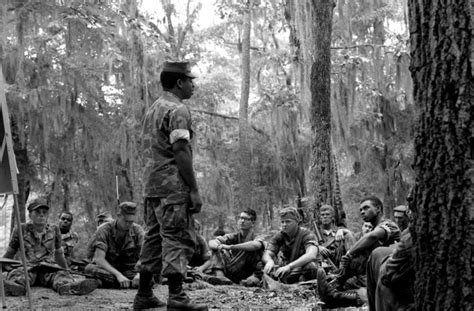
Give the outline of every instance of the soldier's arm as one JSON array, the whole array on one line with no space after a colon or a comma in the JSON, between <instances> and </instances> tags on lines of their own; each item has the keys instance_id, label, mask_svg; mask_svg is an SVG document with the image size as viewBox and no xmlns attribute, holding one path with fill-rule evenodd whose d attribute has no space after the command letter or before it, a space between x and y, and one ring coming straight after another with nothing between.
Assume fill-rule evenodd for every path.
<instances>
[{"instance_id":1,"label":"soldier's arm","mask_svg":"<svg viewBox=\"0 0 474 311\"><path fill-rule=\"evenodd\" d=\"M263 247L263 243L260 241L252 240L254 241L250 241L238 244L231 245L227 245L223 246L224 249L233 250L253 251L255 251L260 249Z\"/></svg>"},{"instance_id":2,"label":"soldier's arm","mask_svg":"<svg viewBox=\"0 0 474 311\"><path fill-rule=\"evenodd\" d=\"M348 253L351 257L360 253L372 247L379 241L384 239L386 235L386 231L382 228L377 226L374 230L366 234L354 244L348 252Z\"/></svg>"},{"instance_id":3,"label":"soldier's arm","mask_svg":"<svg viewBox=\"0 0 474 311\"><path fill-rule=\"evenodd\" d=\"M54 253L55 262L62 267L66 269L68 268L66 260L64 254L64 250L62 246L62 243L61 234L59 230L59 227L55 226L54 229L55 232L54 243L55 250Z\"/></svg>"},{"instance_id":4,"label":"soldier's arm","mask_svg":"<svg viewBox=\"0 0 474 311\"><path fill-rule=\"evenodd\" d=\"M62 247L56 249L54 253L55 261L57 264L66 269L68 268L67 265L67 263L64 255L64 251Z\"/></svg>"},{"instance_id":5,"label":"soldier's arm","mask_svg":"<svg viewBox=\"0 0 474 311\"><path fill-rule=\"evenodd\" d=\"M189 142L183 139L180 139L175 142L172 145L174 155L180 174L184 180L186 184L190 187L191 191L198 191L198 189L194 173L192 161L192 155L190 146Z\"/></svg>"},{"instance_id":6,"label":"soldier's arm","mask_svg":"<svg viewBox=\"0 0 474 311\"><path fill-rule=\"evenodd\" d=\"M313 245L309 245L306 249L306 250L305 254L301 256L294 261L288 264L288 265L290 269L294 269L298 267L302 267L307 264L313 261L316 261L318 253L318 249L317 246Z\"/></svg>"},{"instance_id":7,"label":"soldier's arm","mask_svg":"<svg viewBox=\"0 0 474 311\"><path fill-rule=\"evenodd\" d=\"M123 277L122 273L115 268L106 260L105 255L106 255L105 251L99 248L96 248L94 256L94 262L100 267L104 269L112 274L118 279L122 277Z\"/></svg>"}]
</instances>

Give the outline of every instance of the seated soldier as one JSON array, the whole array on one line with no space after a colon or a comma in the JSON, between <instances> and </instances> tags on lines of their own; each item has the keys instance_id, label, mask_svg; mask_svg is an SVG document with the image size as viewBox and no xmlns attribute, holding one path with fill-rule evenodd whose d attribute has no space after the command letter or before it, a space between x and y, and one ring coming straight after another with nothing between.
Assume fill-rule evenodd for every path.
<instances>
[{"instance_id":1,"label":"seated soldier","mask_svg":"<svg viewBox=\"0 0 474 311\"><path fill-rule=\"evenodd\" d=\"M82 280L76 282L72 275L67 271L67 265L63 249L61 245L61 235L59 229L56 225L48 224L47 219L49 215L49 207L44 199L35 199L28 205L28 209L30 221L21 225L24 242L26 259L28 268L29 284L34 285L39 285L52 288L61 295L84 295L88 294L97 288L97 281L89 279ZM25 294L26 281L23 266L14 269L8 273L7 279L4 284L6 295L19 296ZM18 227L14 230L7 250L3 257L13 259L20 247L19 232Z\"/></svg>"},{"instance_id":2,"label":"seated soldier","mask_svg":"<svg viewBox=\"0 0 474 311\"><path fill-rule=\"evenodd\" d=\"M92 263L86 266L85 272L101 281L101 287L120 288L138 287L139 275L135 269L143 243L144 235L144 229L139 225L134 223L136 219L137 205L131 202L124 202L119 205L119 210L116 221L103 223L97 230L96 234L95 251Z\"/></svg>"},{"instance_id":3,"label":"seated soldier","mask_svg":"<svg viewBox=\"0 0 474 311\"><path fill-rule=\"evenodd\" d=\"M413 188L408 196L409 205L402 211L408 219L408 227L402 232L400 242L388 247L380 247L374 250L369 258L367 269L367 293L369 305L369 310L412 310L414 301L414 275L415 277L414 262L415 252L410 230L412 229L416 208L412 203Z\"/></svg>"},{"instance_id":4,"label":"seated soldier","mask_svg":"<svg viewBox=\"0 0 474 311\"><path fill-rule=\"evenodd\" d=\"M399 205L393 209L394 222L399 226L400 231L404 231L408 227L409 221L409 219L407 215L407 206L403 205Z\"/></svg>"},{"instance_id":5,"label":"seated soldier","mask_svg":"<svg viewBox=\"0 0 474 311\"><path fill-rule=\"evenodd\" d=\"M328 285L325 280L326 278L324 270L318 272L318 288L321 299L330 307L356 306L362 304L360 298L355 291L350 290L366 287L366 271L367 261L370 254L377 247L390 245L400 240L400 231L397 225L392 221L383 217L383 204L376 196L370 196L362 199L360 203L360 210L361 218L366 222L370 222L374 229L360 238L346 254L341 258L340 269L340 274L333 284Z\"/></svg>"},{"instance_id":6,"label":"seated soldier","mask_svg":"<svg viewBox=\"0 0 474 311\"><path fill-rule=\"evenodd\" d=\"M95 253L95 251L96 235L95 232L87 246L87 260L92 261ZM96 224L97 228L104 223L113 221L113 219L108 212L104 212L99 214L98 214L96 218Z\"/></svg>"},{"instance_id":7,"label":"seated soldier","mask_svg":"<svg viewBox=\"0 0 474 311\"><path fill-rule=\"evenodd\" d=\"M323 260L323 264L329 268L328 270L336 270L339 265L341 257L354 245L355 241L353 233L349 230L345 228L338 228L335 224L335 211L333 207L329 205L323 205L320 209L320 214L321 224L320 231L323 241L320 241L321 245L318 246L320 252Z\"/></svg>"},{"instance_id":8,"label":"seated soldier","mask_svg":"<svg viewBox=\"0 0 474 311\"><path fill-rule=\"evenodd\" d=\"M285 283L293 283L310 280L316 278L318 250L318 244L317 239L314 233L304 228L299 226L300 218L297 209L293 207L289 207L280 210L280 217L282 226L281 231L271 238L265 251L263 256L264 268L264 272L276 278Z\"/></svg>"},{"instance_id":9,"label":"seated soldier","mask_svg":"<svg viewBox=\"0 0 474 311\"><path fill-rule=\"evenodd\" d=\"M264 248L264 242L262 238L255 236L254 229L256 218L256 212L250 208L240 213L238 224L239 231L234 233L225 234L224 236L219 236L214 239L209 241L209 247L212 252L211 258L212 264L211 269L213 274L221 278L225 282L226 278L236 283L243 281L252 276L252 283L256 277L258 283L261 274L261 258ZM257 285L255 284L247 284L250 285Z\"/></svg>"},{"instance_id":10,"label":"seated soldier","mask_svg":"<svg viewBox=\"0 0 474 311\"><path fill-rule=\"evenodd\" d=\"M194 254L188 264L193 270L199 273L204 273L208 271L211 266L211 252L206 241L200 233L201 224L196 220L195 221L196 239L197 241Z\"/></svg>"},{"instance_id":11,"label":"seated soldier","mask_svg":"<svg viewBox=\"0 0 474 311\"><path fill-rule=\"evenodd\" d=\"M74 257L74 248L79 241L79 237L77 233L71 231L71 228L73 220L73 214L68 211L64 211L60 214L59 221L59 227L61 235L62 246L64 250L64 255L66 259L68 266L71 267L71 261Z\"/></svg>"},{"instance_id":12,"label":"seated soldier","mask_svg":"<svg viewBox=\"0 0 474 311\"><path fill-rule=\"evenodd\" d=\"M364 235L373 230L373 225L369 222L365 222L362 224L361 231L353 236L358 240L364 236Z\"/></svg>"}]
</instances>

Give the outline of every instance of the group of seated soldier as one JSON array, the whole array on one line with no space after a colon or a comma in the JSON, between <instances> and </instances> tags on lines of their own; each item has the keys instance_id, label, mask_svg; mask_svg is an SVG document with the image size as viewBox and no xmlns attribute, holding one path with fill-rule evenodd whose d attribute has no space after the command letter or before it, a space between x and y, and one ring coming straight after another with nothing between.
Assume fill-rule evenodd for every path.
<instances>
[{"instance_id":1,"label":"group of seated soldier","mask_svg":"<svg viewBox=\"0 0 474 311\"><path fill-rule=\"evenodd\" d=\"M366 197L360 203L360 214L364 222L360 236L355 236L348 228L335 226L335 209L328 205L323 205L320 210L319 242L315 233L301 225L301 214L296 207L286 207L279 211L281 230L267 240L255 233L257 214L253 209L242 210L237 221L237 231L216 236L207 243L203 236L198 234L195 252L189 263L189 274L194 278L198 278L216 285L223 285L236 283L246 286L261 286L263 274L288 284L317 279L319 297L329 307L360 306L367 301L371 310L381 310L388 305L404 306L412 302L412 295L396 292L402 282L409 284L412 280L412 243L408 228L404 231L402 242L395 245L400 239L400 230L397 224L406 228L409 211L406 206L399 206L394 209L395 222L384 218L382 202L376 197ZM86 295L98 287L115 288L136 288L139 283L139 257L145 233L144 229L136 223L137 205L131 202L120 203L116 219L101 213L96 219L98 227L88 247L86 260L79 260L75 257L74 249L78 242L78 234L71 231L73 216L71 212L61 212L58 226L47 223L49 207L43 199L36 199L28 205L30 222L22 225L22 229L30 283L50 287L60 294ZM8 273L5 283L5 294L15 296L25 294L25 279L22 267L16 267ZM19 248L19 232L15 229L4 257L13 259ZM70 268L75 265L83 267L76 267L82 277L76 277ZM201 225L196 221L197 233Z\"/></svg>"}]
</instances>

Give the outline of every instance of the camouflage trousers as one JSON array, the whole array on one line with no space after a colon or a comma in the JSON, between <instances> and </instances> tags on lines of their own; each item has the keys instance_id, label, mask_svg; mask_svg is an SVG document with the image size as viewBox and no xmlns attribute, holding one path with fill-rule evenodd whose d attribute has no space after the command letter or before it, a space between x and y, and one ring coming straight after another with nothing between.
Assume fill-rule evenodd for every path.
<instances>
[{"instance_id":1,"label":"camouflage trousers","mask_svg":"<svg viewBox=\"0 0 474 311\"><path fill-rule=\"evenodd\" d=\"M178 274L185 278L188 264L194 253L196 245L196 234L193 216L188 211L189 203L175 204L166 203L166 199L154 198L145 198L145 205L146 210L145 215L147 216L146 223L149 229L146 234L139 261L136 268L141 272L151 273L159 275L160 273L165 277Z\"/></svg>"},{"instance_id":2,"label":"camouflage trousers","mask_svg":"<svg viewBox=\"0 0 474 311\"><path fill-rule=\"evenodd\" d=\"M75 282L74 277L70 273L66 271L46 272L35 270L30 270L28 273L29 279L29 283L31 286L35 285L42 286L54 289L56 291L60 286ZM12 270L8 273L7 280L12 281L18 284L26 286L25 277L23 266Z\"/></svg>"},{"instance_id":3,"label":"camouflage trousers","mask_svg":"<svg viewBox=\"0 0 474 311\"><path fill-rule=\"evenodd\" d=\"M120 285L114 275L106 270L93 263L91 263L85 267L84 271L88 276L101 281L102 282L101 287L106 288L120 288ZM137 271L133 270L128 270L126 271L120 271L124 276L131 280L136 276Z\"/></svg>"}]
</instances>

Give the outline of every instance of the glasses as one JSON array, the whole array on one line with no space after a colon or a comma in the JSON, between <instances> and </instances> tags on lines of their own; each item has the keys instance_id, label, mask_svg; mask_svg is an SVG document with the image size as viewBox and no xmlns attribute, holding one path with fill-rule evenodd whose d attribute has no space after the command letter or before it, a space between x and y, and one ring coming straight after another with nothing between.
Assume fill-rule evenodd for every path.
<instances>
[{"instance_id":1,"label":"glasses","mask_svg":"<svg viewBox=\"0 0 474 311\"><path fill-rule=\"evenodd\" d=\"M70 221L68 222L72 221L72 219L65 217L61 217L60 219L64 221Z\"/></svg>"},{"instance_id":2,"label":"glasses","mask_svg":"<svg viewBox=\"0 0 474 311\"><path fill-rule=\"evenodd\" d=\"M240 215L239 220L246 221L252 221L252 218L241 216Z\"/></svg>"}]
</instances>

